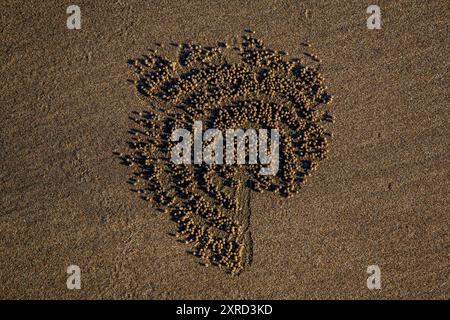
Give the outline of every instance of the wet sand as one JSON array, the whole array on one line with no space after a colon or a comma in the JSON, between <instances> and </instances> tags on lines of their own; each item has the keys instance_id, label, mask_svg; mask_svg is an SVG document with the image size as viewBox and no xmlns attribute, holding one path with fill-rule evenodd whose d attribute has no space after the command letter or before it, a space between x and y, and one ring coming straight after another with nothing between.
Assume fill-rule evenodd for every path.
<instances>
[{"instance_id":1,"label":"wet sand","mask_svg":"<svg viewBox=\"0 0 450 320\"><path fill-rule=\"evenodd\" d=\"M372 3L344 0L340 6L331 1L275 1L241 2L161 1L152 3L132 1L78 1L82 16L82 30L66 29L66 3L58 1L6 1L1 4L1 109L1 180L2 200L0 204L0 298L77 299L100 298L189 299L339 299L343 298L382 299L449 299L448 176L448 95L447 34L449 15L446 1L381 1L382 30L371 31L366 28L366 7ZM329 155L297 197L285 199L274 193L252 194L250 206L253 249L252 265L236 277L199 264L197 259L187 254L185 245L173 240L174 223L130 192L128 168L119 164L113 151L124 150L131 126L130 113L147 107L127 81L131 74L127 60L138 56L157 43L195 42L205 44L226 41L230 43L247 28L251 29L272 48L288 51L291 56L301 56L305 48L299 44L308 40L322 61L322 73L334 98L332 114L336 117ZM367 290L366 271L368 265L379 265L382 275L382 290ZM68 290L66 268L73 263L81 267L82 290Z\"/></svg>"}]
</instances>

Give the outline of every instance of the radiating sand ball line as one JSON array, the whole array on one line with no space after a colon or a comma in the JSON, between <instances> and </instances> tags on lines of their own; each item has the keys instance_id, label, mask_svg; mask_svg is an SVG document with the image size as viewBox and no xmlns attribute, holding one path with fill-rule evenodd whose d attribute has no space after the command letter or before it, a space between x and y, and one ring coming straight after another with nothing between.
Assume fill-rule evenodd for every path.
<instances>
[{"instance_id":1,"label":"radiating sand ball line","mask_svg":"<svg viewBox=\"0 0 450 320\"><path fill-rule=\"evenodd\" d=\"M151 109L132 116L138 127L133 130L130 154L123 157L123 162L133 168L133 175L130 181L140 196L169 214L177 224L177 238L192 245L194 255L200 257L205 265L216 265L233 274L238 274L252 259L252 243L249 225L250 205L240 200L250 201L249 191L274 191L288 198L298 192L300 187L317 167L321 159L326 159L329 133L324 124L334 120L324 106L331 102L331 96L327 92L317 68L308 67L299 59L286 59L286 53L269 49L251 33L243 35L241 45L235 49L223 42L209 48L193 44L176 45L177 59L172 61L153 52L140 59L130 61L139 77L132 81L138 90L151 104ZM170 160L170 154L173 144L169 139L172 131L179 128L192 129L194 120L202 120L210 128L272 128L280 130L280 170L276 176L259 176L260 165L233 166L229 165L174 165ZM227 58L231 55L239 57L240 63L229 63ZM309 54L314 60L319 60L315 55Z\"/></svg>"}]
</instances>

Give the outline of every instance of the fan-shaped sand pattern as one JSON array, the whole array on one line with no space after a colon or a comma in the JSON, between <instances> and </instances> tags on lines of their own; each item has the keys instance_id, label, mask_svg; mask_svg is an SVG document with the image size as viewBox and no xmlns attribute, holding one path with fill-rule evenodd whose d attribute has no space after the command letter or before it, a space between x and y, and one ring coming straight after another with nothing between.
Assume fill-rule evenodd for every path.
<instances>
[{"instance_id":1,"label":"fan-shaped sand pattern","mask_svg":"<svg viewBox=\"0 0 450 320\"><path fill-rule=\"evenodd\" d=\"M288 197L298 192L301 186L326 156L329 133L325 122L332 122L327 106L332 100L323 83L316 56L310 55L312 66L308 67L302 59L288 59L284 52L269 49L251 33L245 33L239 46L232 48L224 43L209 47L188 44L171 46L177 57L174 62L155 51L131 62L139 78L132 81L140 93L149 103L149 109L131 116L138 126L132 131L131 152L123 157L124 163L134 169L131 181L141 197L168 213L177 224L177 237L192 245L194 255L200 257L205 265L213 264L223 268L228 272L238 275L253 259L250 219L250 192L275 191L282 196ZM172 143L169 138L173 130L180 128L192 130L193 122L202 119L206 129L211 128L225 129L232 128L277 128L280 133L280 169L275 177L259 175L260 164L254 165L176 165L170 161Z\"/></svg>"}]
</instances>

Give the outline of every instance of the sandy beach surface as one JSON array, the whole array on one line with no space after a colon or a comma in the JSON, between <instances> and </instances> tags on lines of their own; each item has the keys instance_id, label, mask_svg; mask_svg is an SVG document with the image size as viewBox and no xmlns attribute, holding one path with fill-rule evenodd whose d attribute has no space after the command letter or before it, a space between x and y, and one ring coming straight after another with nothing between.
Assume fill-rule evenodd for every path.
<instances>
[{"instance_id":1,"label":"sandy beach surface","mask_svg":"<svg viewBox=\"0 0 450 320\"><path fill-rule=\"evenodd\" d=\"M0 31L2 46L0 56L1 98L0 137L1 191L0 214L0 298L71 299L320 299L449 299L448 108L448 34L449 10L447 1L376 1L381 9L381 30L368 30L366 9L373 1L75 1L81 9L81 30L68 30L66 25L68 1L4 1L0 5ZM308 41L322 61L321 71L334 98L332 114L335 118L329 156L297 196L287 199L271 193L253 194L251 201L251 224L254 246L253 263L238 276L232 276L215 268L201 266L196 258L186 253L187 246L173 239L174 225L166 215L156 210L130 192L128 168L120 164L113 152L126 149L131 113L148 107L127 81L132 73L127 60L139 56L157 43L195 42L203 44L232 41L249 27L271 47L287 51L292 56L303 56L301 42ZM66 268L73 263L81 268L81 290L68 290ZM381 272L382 290L368 290L366 283L369 265L379 265Z\"/></svg>"}]
</instances>

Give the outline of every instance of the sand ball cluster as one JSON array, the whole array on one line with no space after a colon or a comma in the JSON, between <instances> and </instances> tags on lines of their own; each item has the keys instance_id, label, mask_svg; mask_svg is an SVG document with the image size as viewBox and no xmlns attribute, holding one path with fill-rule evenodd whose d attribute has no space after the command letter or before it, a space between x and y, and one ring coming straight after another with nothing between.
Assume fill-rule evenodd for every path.
<instances>
[{"instance_id":1,"label":"sand ball cluster","mask_svg":"<svg viewBox=\"0 0 450 320\"><path fill-rule=\"evenodd\" d=\"M177 238L181 241L191 244L193 255L201 258L204 265L218 266L233 274L238 274L251 261L252 245L249 236L249 208L245 204L249 192L277 191L281 196L289 197L297 193L310 175L316 170L319 162L327 157L328 141L331 134L327 125L334 121L329 111L332 99L319 72L319 58L310 52L302 59L289 58L286 52L269 49L249 31L241 37L239 43L233 46L226 43L206 47L196 44L173 44L166 49L166 57L155 49L141 58L129 61L137 75L137 79L131 81L149 106L147 110L132 114L131 119L137 124L131 131L130 152L122 157L124 163L134 169L130 181L135 192L161 210L168 213L177 225ZM171 150L174 144L169 137L175 129L184 128L192 131L194 121L202 120L206 129L261 128L278 129L280 133L280 160L278 173L272 177L258 174L263 165L193 164L174 165L171 161ZM304 59L309 60L309 67Z\"/></svg>"}]
</instances>

